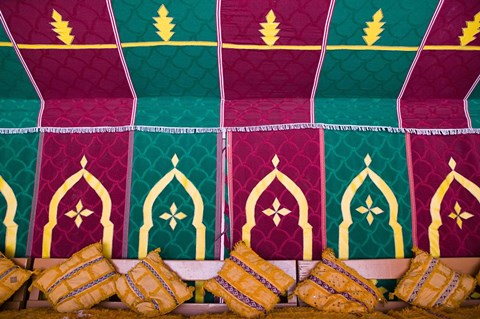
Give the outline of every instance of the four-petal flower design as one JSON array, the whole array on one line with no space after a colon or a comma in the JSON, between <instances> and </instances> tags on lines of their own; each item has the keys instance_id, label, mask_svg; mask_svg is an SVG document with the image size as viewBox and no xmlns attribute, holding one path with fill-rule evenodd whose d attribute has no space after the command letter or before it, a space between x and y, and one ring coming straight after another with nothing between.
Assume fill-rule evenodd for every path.
<instances>
[{"instance_id":1,"label":"four-petal flower design","mask_svg":"<svg viewBox=\"0 0 480 319\"><path fill-rule=\"evenodd\" d=\"M166 212L159 216L162 219L166 220L170 220L169 225L170 226L172 230L174 230L177 224L177 220L182 220L188 216L185 213L177 211L177 207L175 203L172 203L171 207L170 208L170 213Z\"/></svg>"},{"instance_id":2,"label":"four-petal flower design","mask_svg":"<svg viewBox=\"0 0 480 319\"><path fill-rule=\"evenodd\" d=\"M272 205L273 209L270 208L263 210L263 213L268 216L272 216L273 214L273 220L276 226L278 226L281 220L280 215L284 216L288 215L291 211L286 208L281 208L280 210L280 203L277 197L275 199Z\"/></svg>"},{"instance_id":3,"label":"four-petal flower design","mask_svg":"<svg viewBox=\"0 0 480 319\"><path fill-rule=\"evenodd\" d=\"M370 226L373 222L374 218L373 214L378 215L384 212L381 208L377 207L372 207L373 203L373 202L370 195L369 194L365 202L367 207L361 206L356 209L359 213L363 214L367 214L367 218L366 218Z\"/></svg>"},{"instance_id":4,"label":"four-petal flower design","mask_svg":"<svg viewBox=\"0 0 480 319\"><path fill-rule=\"evenodd\" d=\"M71 218L75 218L75 223L78 229L81 225L83 221L83 217L87 217L93 214L93 211L86 209L84 209L81 201L80 199L76 206L76 210L72 210L68 211L65 215Z\"/></svg>"}]
</instances>

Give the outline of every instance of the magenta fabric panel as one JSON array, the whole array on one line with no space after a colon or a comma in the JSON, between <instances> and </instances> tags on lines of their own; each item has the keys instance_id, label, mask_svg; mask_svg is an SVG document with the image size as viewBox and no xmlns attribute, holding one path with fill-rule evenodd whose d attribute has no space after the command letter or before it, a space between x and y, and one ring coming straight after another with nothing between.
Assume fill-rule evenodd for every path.
<instances>
[{"instance_id":1,"label":"magenta fabric panel","mask_svg":"<svg viewBox=\"0 0 480 319\"><path fill-rule=\"evenodd\" d=\"M53 27L50 23L53 22L52 15L54 9L62 16L64 21L69 21L69 25L72 29L71 34L75 37L72 44L98 44L115 43L114 35L111 26L105 1L89 0L75 1L53 0L38 0L34 1L26 0L2 0L0 3L0 10L3 12L13 36L17 43L28 44L62 44L62 42L57 38L58 34L52 31Z\"/></svg>"},{"instance_id":2,"label":"magenta fabric panel","mask_svg":"<svg viewBox=\"0 0 480 319\"><path fill-rule=\"evenodd\" d=\"M51 247L50 257L67 257L88 244L101 240L112 247L111 255L118 258L122 257L123 228L125 215L129 135L134 133L74 134L44 134L42 144L42 156L38 184L38 190L35 217L33 227L32 256L39 257L45 254L44 245ZM51 244L45 243L48 238L48 224L51 229ZM111 231L104 225L111 225Z\"/></svg>"},{"instance_id":3,"label":"magenta fabric panel","mask_svg":"<svg viewBox=\"0 0 480 319\"><path fill-rule=\"evenodd\" d=\"M310 105L310 101L306 99L253 99L231 100L225 101L225 107L228 111L225 115L225 126L244 126L276 124L291 123L302 123L309 122L308 112Z\"/></svg>"},{"instance_id":4,"label":"magenta fabric panel","mask_svg":"<svg viewBox=\"0 0 480 319\"><path fill-rule=\"evenodd\" d=\"M80 1L22 1L1 1L0 8L6 18L6 22L15 42L19 46L21 54L45 103L41 126L84 126L127 125L131 124L132 113L134 109L133 96L119 51L116 47L115 36L109 16L106 2L92 0ZM57 45L57 48L41 49L32 46L40 44ZM91 45L109 45L109 47L99 49L80 46ZM58 112L58 102L54 99L62 99L62 107L65 111ZM108 102L100 100L84 102L80 99L113 99ZM97 108L95 116L90 115L93 104ZM114 99L131 99L129 103L125 101ZM127 109L125 104L130 104Z\"/></svg>"},{"instance_id":5,"label":"magenta fabric panel","mask_svg":"<svg viewBox=\"0 0 480 319\"><path fill-rule=\"evenodd\" d=\"M46 101L48 106L43 113L41 126L64 127L77 127L112 126L129 124L129 120L132 112L133 99L117 98L113 99L107 98L97 98L93 99L79 99L61 100L55 99Z\"/></svg>"},{"instance_id":6,"label":"magenta fabric panel","mask_svg":"<svg viewBox=\"0 0 480 319\"><path fill-rule=\"evenodd\" d=\"M224 126L244 125L245 118L255 119L249 125L268 124L280 124L291 122L291 112L295 111L294 122L310 122L311 118L309 101L311 97L321 53L320 48L323 38L330 1L319 2L302 0L297 2L264 0L252 2L247 2L228 0L221 3L221 35L224 46L221 58L224 96L226 101L224 108ZM263 29L270 18L271 27L278 31L273 35L278 38L269 42L263 40L264 35L259 31ZM256 108L246 109L244 102L236 103L236 100L261 99L266 97L271 98L271 103L256 103ZM253 48L242 47L229 50L228 45L257 45ZM293 99L288 104L292 106L285 108L286 103L276 104L283 99ZM274 49L280 45L295 46L286 50ZM305 46L319 46L316 50L305 50ZM270 116L274 112L279 112L274 116ZM244 116L238 118L239 113Z\"/></svg>"},{"instance_id":7,"label":"magenta fabric panel","mask_svg":"<svg viewBox=\"0 0 480 319\"><path fill-rule=\"evenodd\" d=\"M478 146L480 142L480 136L473 134L471 135L437 136L411 135L412 170L414 182L416 221L418 244L420 248L434 253L438 250L439 255L444 257L457 256L478 256L480 252L480 225L477 221L480 217L480 168L478 164L480 160L480 150ZM438 244L434 244L438 235Z\"/></svg>"},{"instance_id":8,"label":"magenta fabric panel","mask_svg":"<svg viewBox=\"0 0 480 319\"><path fill-rule=\"evenodd\" d=\"M100 98L131 98L132 96L120 58L117 49L87 49L83 50L20 50L41 92L44 99Z\"/></svg>"},{"instance_id":9,"label":"magenta fabric panel","mask_svg":"<svg viewBox=\"0 0 480 319\"><path fill-rule=\"evenodd\" d=\"M230 167L229 186L230 213L232 232L232 244L243 239L265 259L319 259L322 251L321 183L320 152L320 130L310 129L299 130L268 132L232 133L229 137L229 145L228 158Z\"/></svg>"},{"instance_id":10,"label":"magenta fabric panel","mask_svg":"<svg viewBox=\"0 0 480 319\"><path fill-rule=\"evenodd\" d=\"M434 129L439 128L462 128L467 127L467 120L465 113L463 100L441 99L420 100L416 99L412 100L401 100L401 111L403 127L416 128L430 128Z\"/></svg>"},{"instance_id":11,"label":"magenta fabric panel","mask_svg":"<svg viewBox=\"0 0 480 319\"><path fill-rule=\"evenodd\" d=\"M439 15L436 19L433 27L426 42L427 45L459 45L459 38L462 34L462 28L466 28L466 21L474 21L474 15L480 11L480 1L464 0L445 0L443 4ZM467 45L471 46L476 46L480 45L480 38L477 37Z\"/></svg>"},{"instance_id":12,"label":"magenta fabric panel","mask_svg":"<svg viewBox=\"0 0 480 319\"><path fill-rule=\"evenodd\" d=\"M451 50L430 50L426 47L422 51L411 75L407 80L407 85L400 101L401 109L402 126L416 128L464 128L469 126L470 118L465 114L463 101L474 84L480 73L480 61L478 53L474 51ZM474 46L480 44L479 39L467 39L463 34L463 30L467 25L467 21L474 21L474 15L480 11L480 1L459 0L457 1L445 1L433 23L432 28L426 41L426 46L433 45Z\"/></svg>"},{"instance_id":13,"label":"magenta fabric panel","mask_svg":"<svg viewBox=\"0 0 480 319\"><path fill-rule=\"evenodd\" d=\"M264 98L299 98L310 99L314 78L320 55L320 51L293 51L271 50L267 51L245 50L235 50L223 49L223 68L224 74L225 96L226 100L239 99Z\"/></svg>"},{"instance_id":14,"label":"magenta fabric panel","mask_svg":"<svg viewBox=\"0 0 480 319\"><path fill-rule=\"evenodd\" d=\"M265 44L261 39L262 35L259 31L261 27L260 23L266 22L266 16L272 9L276 17L275 21L281 24L277 27L281 31L276 35L280 38L274 45L320 45L322 42L326 18L331 1L297 0L299 1L277 0L263 0L251 1L223 0L221 4L222 39L224 43L247 44Z\"/></svg>"}]
</instances>

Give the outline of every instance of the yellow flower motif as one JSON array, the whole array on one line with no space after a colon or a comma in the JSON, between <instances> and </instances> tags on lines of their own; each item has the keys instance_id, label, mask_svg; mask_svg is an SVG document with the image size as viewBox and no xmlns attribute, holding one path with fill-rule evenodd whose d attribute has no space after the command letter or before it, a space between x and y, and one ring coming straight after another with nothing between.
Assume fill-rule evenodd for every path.
<instances>
[{"instance_id":1,"label":"yellow flower motif","mask_svg":"<svg viewBox=\"0 0 480 319\"><path fill-rule=\"evenodd\" d=\"M278 215L285 216L292 212L291 211L285 208L279 209L280 207L280 203L277 197L275 199L272 205L273 206L273 210L269 208L264 210L263 211L264 214L268 216L272 216L273 214L273 220L276 226L278 226L281 220L280 216Z\"/></svg>"},{"instance_id":2,"label":"yellow flower motif","mask_svg":"<svg viewBox=\"0 0 480 319\"><path fill-rule=\"evenodd\" d=\"M378 215L384 212L383 210L378 207L372 207L373 202L370 195L369 194L365 202L367 207L361 206L356 209L359 213L363 214L367 214L367 220L369 224L370 225L371 225L374 219L373 214Z\"/></svg>"},{"instance_id":3,"label":"yellow flower motif","mask_svg":"<svg viewBox=\"0 0 480 319\"><path fill-rule=\"evenodd\" d=\"M463 220L465 220L469 219L474 216L474 215L468 212L462 212L462 209L460 205L459 205L457 201L454 206L455 212L451 212L448 216L453 219L456 220L457 225L461 230L463 225Z\"/></svg>"},{"instance_id":4,"label":"yellow flower motif","mask_svg":"<svg viewBox=\"0 0 480 319\"><path fill-rule=\"evenodd\" d=\"M170 226L172 230L174 230L177 224L177 219L182 220L188 216L182 212L177 212L177 208L175 203L173 203L170 208L170 213L164 212L162 215L158 216L162 219L166 220L170 220L169 225Z\"/></svg>"},{"instance_id":5,"label":"yellow flower motif","mask_svg":"<svg viewBox=\"0 0 480 319\"><path fill-rule=\"evenodd\" d=\"M73 210L69 211L65 214L66 216L71 218L75 218L75 223L78 229L81 225L83 221L82 216L87 217L93 214L93 211L87 209L83 209L83 205L80 199L76 206L76 210L75 211Z\"/></svg>"}]
</instances>

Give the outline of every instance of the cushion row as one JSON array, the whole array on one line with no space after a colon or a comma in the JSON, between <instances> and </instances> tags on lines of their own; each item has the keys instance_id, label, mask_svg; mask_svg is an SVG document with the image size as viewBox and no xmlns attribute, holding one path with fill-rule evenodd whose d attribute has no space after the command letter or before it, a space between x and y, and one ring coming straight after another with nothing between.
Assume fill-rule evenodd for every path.
<instances>
[{"instance_id":1,"label":"cushion row","mask_svg":"<svg viewBox=\"0 0 480 319\"><path fill-rule=\"evenodd\" d=\"M157 249L150 253L125 274L118 274L110 261L103 256L101 243L96 243L82 249L64 262L46 270L36 277L32 284L45 294L52 305L58 312L67 312L90 308L101 301L115 294L134 311L146 315L155 315L166 314L192 297L194 288L186 285L162 260ZM215 295L224 299L228 307L234 312L248 318L260 317L273 309L280 299L294 283L294 279L279 268L263 259L244 243L239 241L215 278L207 280L204 287ZM370 280L365 279L356 271L335 257L333 250L327 248L322 254L322 259L312 270L309 276L298 285L294 292L301 300L314 307L326 311L355 313L372 312L378 302L385 302L383 295ZM428 308L443 306L454 308L459 306L472 292L478 282L472 276L458 274L427 253L414 248L415 255L407 272L400 280L395 290L395 295L413 305ZM9 298L31 276L32 272L22 269L0 253L0 304Z\"/></svg>"}]
</instances>

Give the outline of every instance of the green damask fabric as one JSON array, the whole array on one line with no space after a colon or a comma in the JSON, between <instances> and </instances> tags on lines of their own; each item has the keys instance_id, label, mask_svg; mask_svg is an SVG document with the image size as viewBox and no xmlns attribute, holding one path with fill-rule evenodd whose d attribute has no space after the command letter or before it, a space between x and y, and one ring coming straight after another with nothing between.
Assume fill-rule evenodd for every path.
<instances>
[{"instance_id":1,"label":"green damask fabric","mask_svg":"<svg viewBox=\"0 0 480 319\"><path fill-rule=\"evenodd\" d=\"M480 86L477 85L477 86L473 91L468 101L469 108L469 112L472 120L472 127L475 128L480 128Z\"/></svg>"},{"instance_id":2,"label":"green damask fabric","mask_svg":"<svg viewBox=\"0 0 480 319\"><path fill-rule=\"evenodd\" d=\"M32 200L34 188L38 139L38 134L19 134L17 135L0 135L0 145L2 145L2 150L0 153L0 216L2 223L0 229L0 251L10 253L5 248L10 245L14 238L14 255L20 257L27 256L27 245L29 230ZM7 228L5 226L5 222L6 213L12 209L14 213L13 222L18 226L15 237L10 237L6 239ZM13 202L7 200L12 193L15 199Z\"/></svg>"},{"instance_id":3,"label":"green damask fabric","mask_svg":"<svg viewBox=\"0 0 480 319\"><path fill-rule=\"evenodd\" d=\"M367 45L372 47L379 46L410 46L414 48L420 44L438 1L420 1L412 0L404 1L388 0L379 2L346 0L341 0L336 2L329 30L328 43L330 49L326 53L323 63L315 98L315 122L338 123L337 115L342 114L342 123L361 125L370 124L386 126L397 126L396 99L399 94L411 64L416 54L416 50L389 49L385 51L368 49ZM378 23L382 24L380 32L370 39L365 39L367 23L374 21L374 14L378 19ZM342 45L364 45L365 49L355 51L343 50L339 47L333 51L332 47ZM341 98L335 100L334 104L328 99ZM363 102L357 98L368 99ZM365 106L370 103L368 110ZM371 112L372 108L378 111Z\"/></svg>"},{"instance_id":4,"label":"green damask fabric","mask_svg":"<svg viewBox=\"0 0 480 319\"><path fill-rule=\"evenodd\" d=\"M0 105L2 106L0 110L0 128L31 127L36 126L37 122L38 111L40 107L40 102L36 92L15 52L13 47L9 48L2 48L0 51ZM0 42L10 42L3 28L0 28Z\"/></svg>"},{"instance_id":5,"label":"green damask fabric","mask_svg":"<svg viewBox=\"0 0 480 319\"><path fill-rule=\"evenodd\" d=\"M158 133L135 132L131 198L128 258L139 258L139 250L141 230L145 222L144 218L145 204L149 194L153 194L153 205L151 209L151 217L153 224L148 233L148 246L144 251L149 251L160 246L162 258L169 259L214 259L216 204L216 170L217 134L188 134L182 135ZM205 228L204 242L200 242L201 236L194 224L194 212L201 212L203 216L200 221ZM154 185L162 185L154 195ZM204 250L204 256L199 255L198 248Z\"/></svg>"},{"instance_id":6,"label":"green damask fabric","mask_svg":"<svg viewBox=\"0 0 480 319\"><path fill-rule=\"evenodd\" d=\"M218 126L220 98L218 83L217 48L216 43L217 39L215 19L215 1L190 1L186 2L158 1L142 2L142 6L136 7L127 0L120 0L112 3L122 43L154 43L150 46L125 46L123 50L138 100L136 119L136 125L152 125L185 127L206 126ZM166 13L168 18L172 18L172 33L168 35L159 34L155 25L161 6L165 9L162 14ZM189 46L182 46L181 41L200 41L208 43L196 46L190 42ZM168 40L174 44L168 46L154 45Z\"/></svg>"},{"instance_id":7,"label":"green damask fabric","mask_svg":"<svg viewBox=\"0 0 480 319\"><path fill-rule=\"evenodd\" d=\"M410 251L412 244L410 202L405 141L404 135L381 132L337 131L325 131L325 149L326 181L327 243L328 247L332 247L340 258L400 258L410 256ZM346 237L341 235L342 224L345 220L344 226ZM348 226L347 219L352 219L352 224Z\"/></svg>"}]
</instances>

